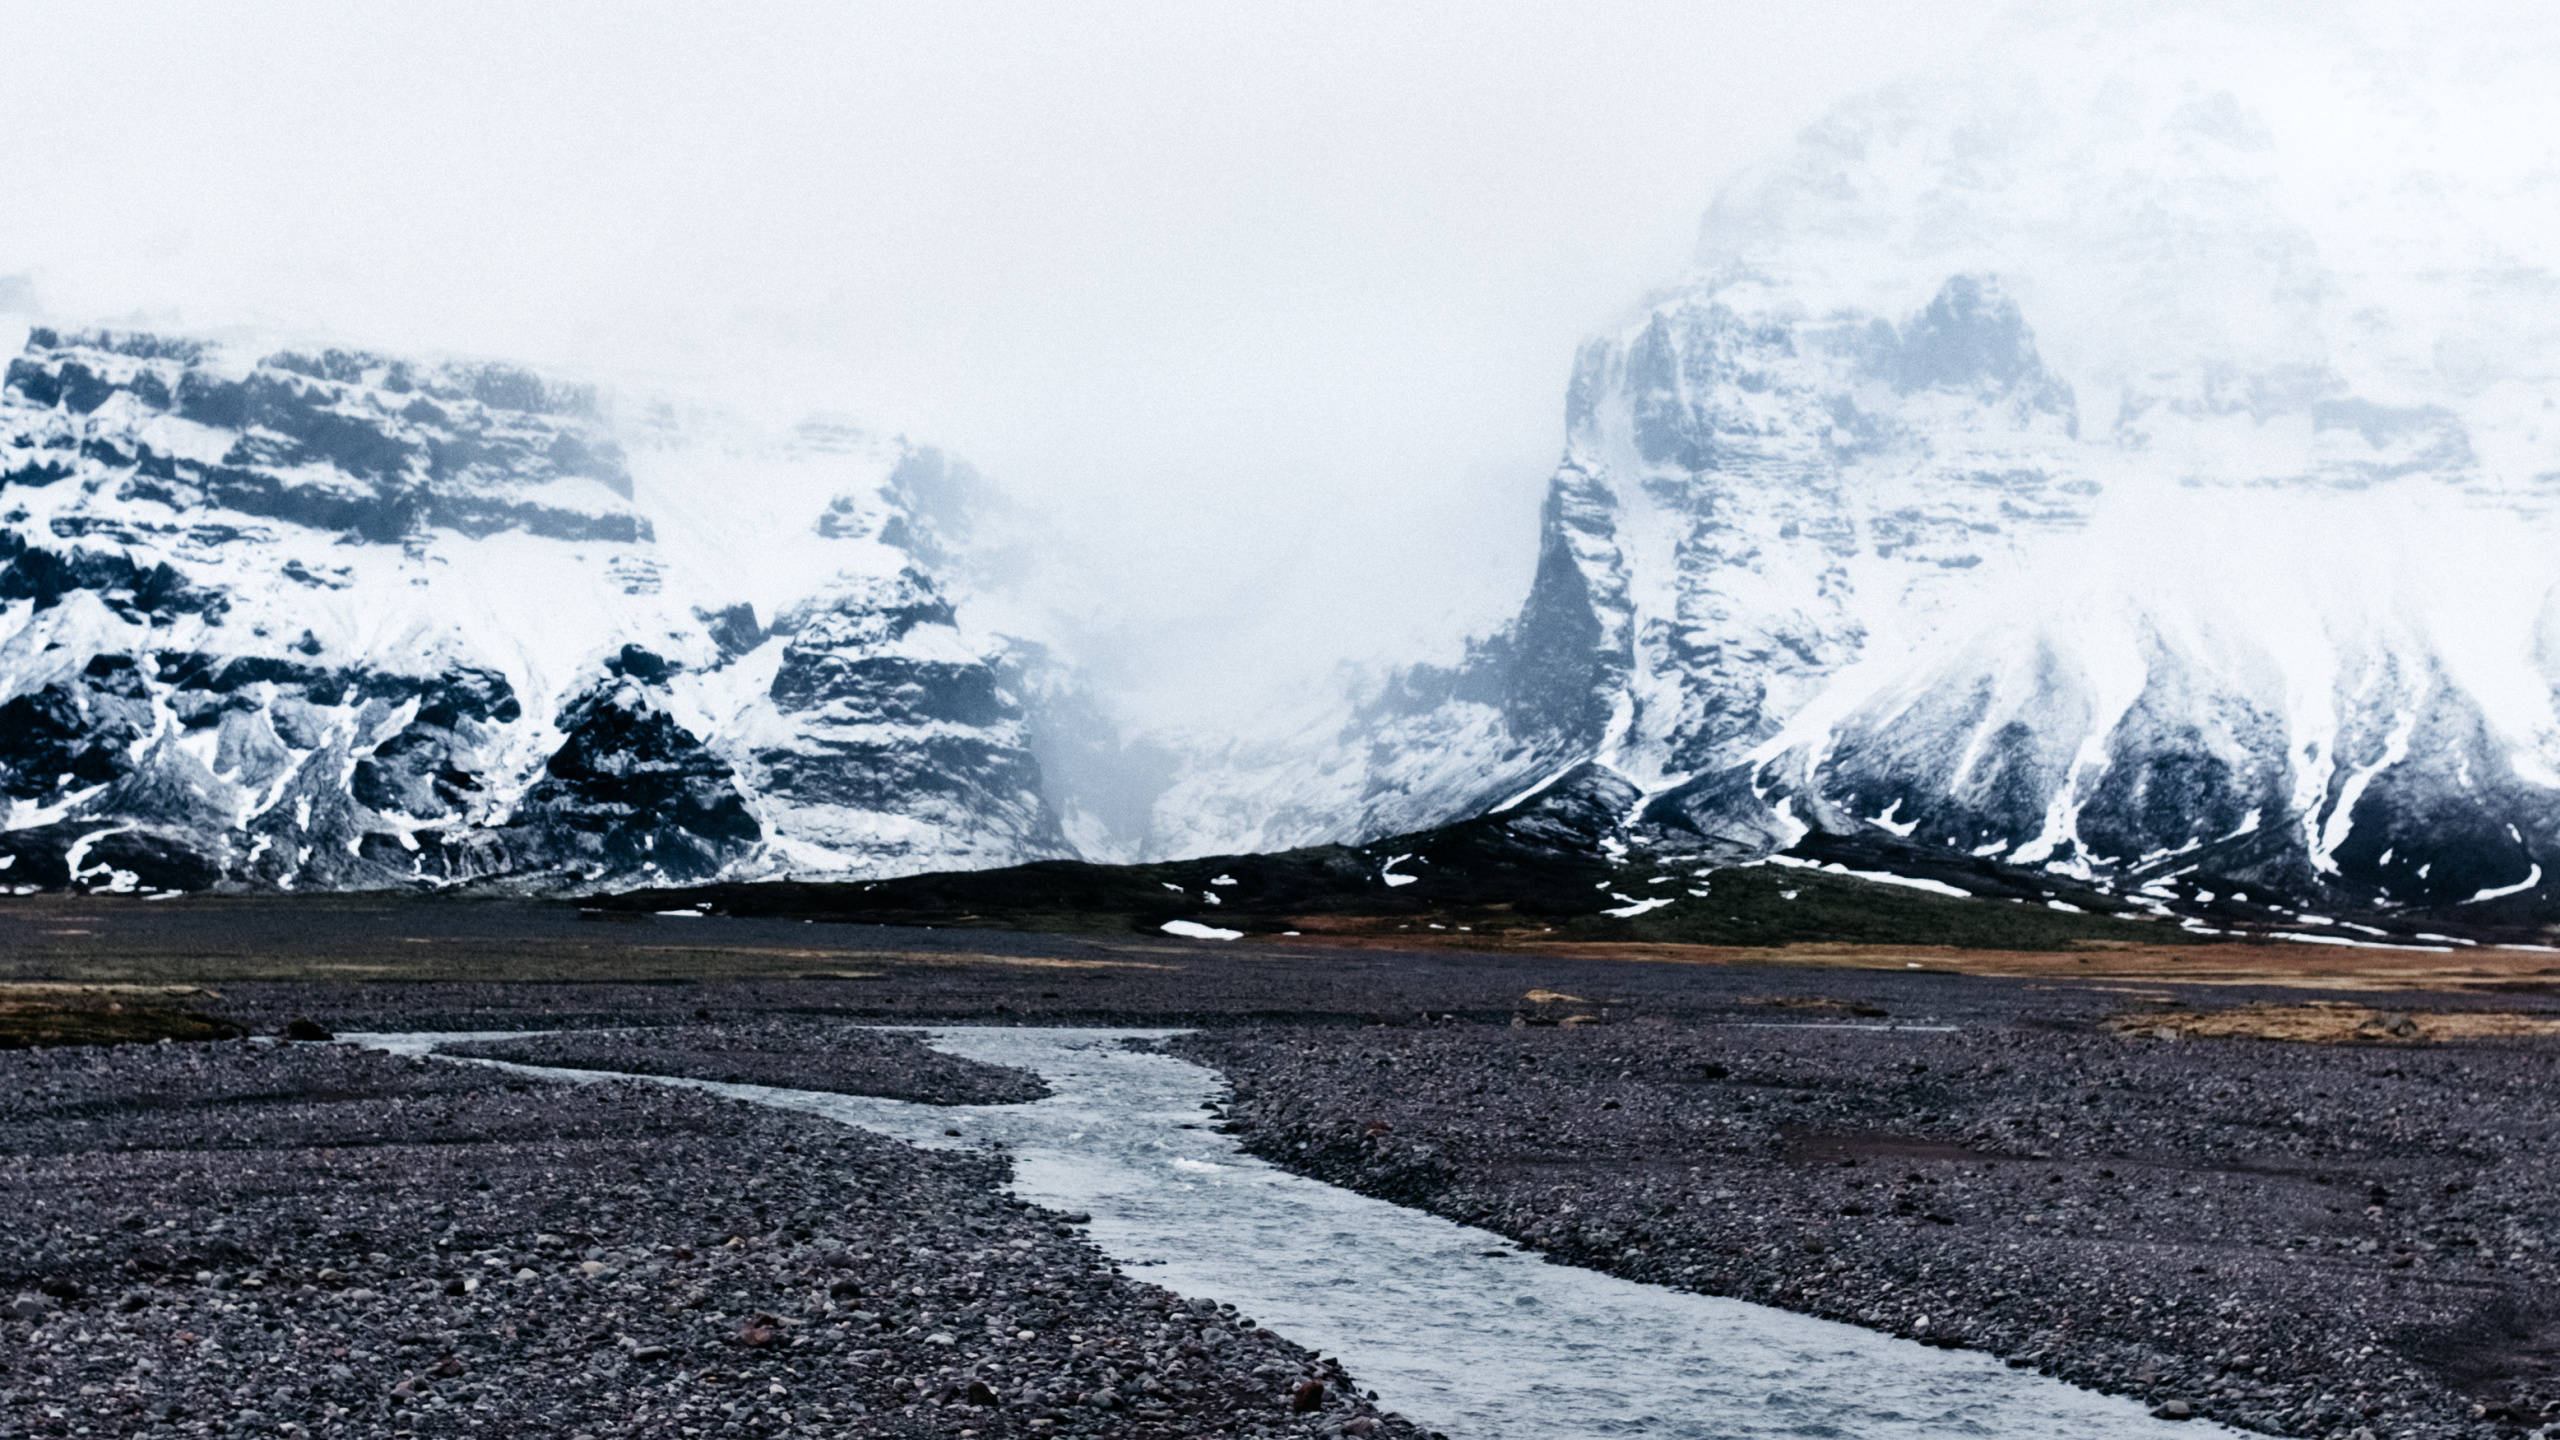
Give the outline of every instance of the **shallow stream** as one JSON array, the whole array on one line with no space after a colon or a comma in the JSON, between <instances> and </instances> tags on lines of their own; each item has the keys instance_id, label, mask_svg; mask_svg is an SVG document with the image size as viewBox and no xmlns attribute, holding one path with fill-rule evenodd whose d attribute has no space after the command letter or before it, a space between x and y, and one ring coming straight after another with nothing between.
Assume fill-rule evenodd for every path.
<instances>
[{"instance_id":1,"label":"shallow stream","mask_svg":"<svg viewBox=\"0 0 2560 1440\"><path fill-rule=\"evenodd\" d=\"M1334 1355L1386 1406L1460 1440L1555 1440L1559 1437L2001 1437L2005 1440L2238 1433L2210 1423L2156 1421L2131 1399L2100 1396L1969 1351L1949 1351L1741 1301L1690 1294L1516 1255L1503 1237L1294 1175L1242 1152L1203 1109L1226 1091L1215 1071L1121 1043L1178 1031L923 1026L933 1047L970 1059L1037 1072L1055 1093L1031 1104L954 1107L708 1081L662 1081L825 1116L924 1147L1006 1146L1019 1198L1091 1217L1092 1240L1131 1273L1186 1295L1220 1298L1295 1341ZM494 1035L418 1034L342 1037L405 1054ZM566 1080L644 1078L508 1066Z\"/></svg>"}]
</instances>

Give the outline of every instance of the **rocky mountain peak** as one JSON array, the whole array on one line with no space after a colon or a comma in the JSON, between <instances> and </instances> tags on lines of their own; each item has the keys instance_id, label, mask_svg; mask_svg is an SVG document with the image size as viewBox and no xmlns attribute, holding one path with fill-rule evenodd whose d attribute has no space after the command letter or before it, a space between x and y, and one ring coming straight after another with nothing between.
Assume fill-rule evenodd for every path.
<instances>
[{"instance_id":1,"label":"rocky mountain peak","mask_svg":"<svg viewBox=\"0 0 2560 1440\"><path fill-rule=\"evenodd\" d=\"M940 551L917 537L959 532L966 503L945 456L829 421L768 437L688 406L618 402L599 388L500 363L412 360L350 349L276 350L251 359L191 338L36 329L0 387L0 791L9 798L0 883L162 891L227 886L606 886L761 874L1002 863L1067 853L1027 746L1025 717L996 682L1001 648L967 631L930 571Z\"/></svg>"}]
</instances>

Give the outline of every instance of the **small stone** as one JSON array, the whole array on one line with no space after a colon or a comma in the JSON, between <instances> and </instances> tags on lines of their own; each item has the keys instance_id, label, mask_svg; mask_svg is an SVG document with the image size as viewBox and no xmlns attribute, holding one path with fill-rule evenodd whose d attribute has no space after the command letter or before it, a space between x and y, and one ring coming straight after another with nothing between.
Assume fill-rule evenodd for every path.
<instances>
[{"instance_id":1,"label":"small stone","mask_svg":"<svg viewBox=\"0 0 2560 1440\"><path fill-rule=\"evenodd\" d=\"M643 1346L634 1350L631 1355L633 1361L641 1363L653 1363L669 1359L673 1353L670 1348L663 1346Z\"/></svg>"},{"instance_id":2,"label":"small stone","mask_svg":"<svg viewBox=\"0 0 2560 1440\"><path fill-rule=\"evenodd\" d=\"M2193 1415L2193 1410L2189 1403L2183 1400L2173 1399L2160 1406L2150 1413L2156 1418L2178 1421L2189 1420Z\"/></svg>"}]
</instances>

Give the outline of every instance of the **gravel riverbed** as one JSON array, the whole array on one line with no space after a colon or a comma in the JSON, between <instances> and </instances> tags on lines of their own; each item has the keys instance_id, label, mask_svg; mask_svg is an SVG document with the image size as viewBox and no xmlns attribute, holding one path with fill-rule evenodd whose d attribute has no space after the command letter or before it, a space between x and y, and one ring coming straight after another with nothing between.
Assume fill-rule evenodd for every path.
<instances>
[{"instance_id":1,"label":"gravel riverbed","mask_svg":"<svg viewBox=\"0 0 2560 1440\"><path fill-rule=\"evenodd\" d=\"M1116 1273L1070 1222L1000 1195L1006 1162L996 1154L928 1153L821 1120L648 1082L537 1083L492 1067L391 1056L342 1045L218 1043L37 1050L0 1058L0 1399L0 1436L119 1435L620 1437L624 1436L1419 1435L1367 1403L1339 1369L1206 1297L1181 1297ZM938 1065L911 1089L933 1094L948 1078ZM1018 1072L995 1071L982 1084L1018 1087Z\"/></svg>"},{"instance_id":2,"label":"gravel riverbed","mask_svg":"<svg viewBox=\"0 0 2560 1440\"><path fill-rule=\"evenodd\" d=\"M1196 1026L1175 1048L1231 1077L1239 1141L1290 1169L1500 1230L1558 1260L1987 1350L2077 1381L2281 1435L2478 1440L2543 1431L2560 1388L2560 1157L2553 1149L2559 1038L2370 1038L2339 1046L2109 1034L2112 1015L2302 1003L2302 989L1987 978L1924 971L1602 961L1529 954L1342 952L710 919L682 922L680 953L528 906L110 906L12 930L25 964L115 979L130 953L180 968L221 991L202 1006L268 1035L300 1015L336 1030L624 1030L611 1044L547 1036L526 1058L609 1064L682 1054L683 1074L854 1085L867 1060L793 1059L847 1023ZM337 1404L342 1433L507 1433L566 1436L801 1425L882 1433L1055 1433L1199 1433L1288 1425L1274 1384L1307 1358L1273 1343L1237 1376L1224 1347L1168 1370L1149 1292L1120 1290L1097 1253L1001 1206L995 1157L919 1155L816 1120L624 1084L513 1090L497 1071L225 1044L1 1055L0 1190L24 1223L0 1228L0 1304L26 1306L48 1278L82 1286L82 1298L0 1323L0 1426L134 1430L131 1404L178 1403L194 1433L226 1433L250 1409L272 1430ZM799 1352L729 1344L744 1319L771 1313L787 1337L837 1332L788 1269L830 1240L895 1271L919 1312L874 1346L894 1359L782 1377L789 1403L702 1379ZM1029 1353L923 1351L922 1312L1023 1318L1038 1301L1113 1350L1076 1361L1045 1325ZM1029 1225L1044 1295L900 1249L900 1234L960 1234L986 1218ZM739 1265L753 1284L696 1283L716 1296L670 1331L658 1279L616 1299L581 1279L587 1259L615 1266ZM2560 1013L2548 993L2331 993L2391 1010ZM1170 1418L1059 1403L1143 1375L1196 1387ZM976 1411L939 1403L962 1367L1015 1365L1036 1398ZM642 1388L589 1363L681 1332L704 1350ZM388 1408L390 1387L445 1357L509 1382L426 1377L446 1404ZM479 1313L410 1286L468 1272L527 1309ZM224 979L254 966L334 976L351 952L404 976L395 982ZM938 1100L920 1062L886 1039L878 1093ZM492 1238L462 1255L432 1245L455 1222ZM243 1283L272 1260L303 1302ZM221 1367L171 1342L220 1334ZM715 974L764 953L788 973ZM381 1314L341 1312L352 1289L374 1292ZM517 979L531 954L573 979Z\"/></svg>"},{"instance_id":3,"label":"gravel riverbed","mask_svg":"<svg viewBox=\"0 0 2560 1440\"><path fill-rule=\"evenodd\" d=\"M1229 1123L1252 1152L1308 1174L1499 1231L1557 1260L1992 1352L2079 1383L2279 1435L2486 1438L2539 1430L2560 1411L2554 1245L2560 1244L2559 1049L2547 1042L2347 1047L2156 1039L2029 1024L1914 1030L1761 1024L1527 1026L1439 1023L1359 1029L1260 1025L1200 1032L1174 1045L1232 1080Z\"/></svg>"},{"instance_id":4,"label":"gravel riverbed","mask_svg":"<svg viewBox=\"0 0 2560 1440\"><path fill-rule=\"evenodd\" d=\"M798 1017L766 1016L744 1024L711 1022L633 1030L573 1031L451 1045L441 1052L537 1066L699 1079L813 1091L887 1097L940 1105L1006 1104L1036 1100L1048 1093L1046 1085L1026 1071L969 1062L922 1045L915 1034Z\"/></svg>"}]
</instances>

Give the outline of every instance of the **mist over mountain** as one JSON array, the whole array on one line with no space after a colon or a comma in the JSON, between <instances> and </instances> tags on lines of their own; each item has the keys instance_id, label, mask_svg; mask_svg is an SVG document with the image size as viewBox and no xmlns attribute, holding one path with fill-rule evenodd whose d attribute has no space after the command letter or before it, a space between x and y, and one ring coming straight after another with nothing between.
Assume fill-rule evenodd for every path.
<instances>
[{"instance_id":1,"label":"mist over mountain","mask_svg":"<svg viewBox=\"0 0 2560 1440\"><path fill-rule=\"evenodd\" d=\"M1475 810L1591 758L1642 789L1630 836L1745 857L1818 833L1869 836L2146 885L2159 898L2246 887L2317 905L2443 906L2541 895L2555 812L2553 456L2555 171L2548 134L2516 134L2513 117L2541 113L2549 30L2323 26L2185 14L2071 25L2021 38L1971 74L1896 86L1852 102L1724 191L1706 217L1695 274L1580 355L1566 399L1568 442L1545 504L1540 562L1519 618L1452 671L1413 670L1380 690L1312 767L1202 765L1175 783L1158 818L1177 848L1248 848L1381 833Z\"/></svg>"},{"instance_id":2,"label":"mist over mountain","mask_svg":"<svg viewBox=\"0 0 2560 1440\"><path fill-rule=\"evenodd\" d=\"M1130 861L1378 839L1497 811L1571 771L1628 796L1614 843L1743 860L1825 837L2049 869L2167 903L2244 891L2302 907L2533 910L2560 833L2555 417L2560 415L2560 181L2541 83L2555 56L2548 27L2202 10L2080 18L2014 36L1970 66L1858 97L1725 187L1707 212L1693 269L1583 348L1561 389L1564 440L1516 618L1439 663L1345 672L1242 717L1152 711L1102 623L1033 597L1060 547L1038 518L941 452L832 421L782 423L485 364L218 347L177 337L37 331L0 394L9 884L605 884L986 867L1054 856Z\"/></svg>"}]
</instances>

